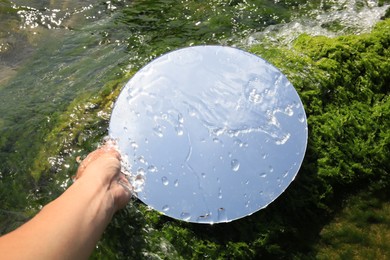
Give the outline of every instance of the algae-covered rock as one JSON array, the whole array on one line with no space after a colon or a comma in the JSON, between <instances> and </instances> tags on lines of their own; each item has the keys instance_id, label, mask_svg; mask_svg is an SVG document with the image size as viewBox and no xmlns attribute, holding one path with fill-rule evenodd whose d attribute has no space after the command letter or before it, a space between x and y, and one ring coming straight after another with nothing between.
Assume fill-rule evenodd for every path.
<instances>
[{"instance_id":1,"label":"algae-covered rock","mask_svg":"<svg viewBox=\"0 0 390 260\"><path fill-rule=\"evenodd\" d=\"M388 171L385 166L389 151L389 95L390 63L389 59L390 29L390 24L388 19L378 24L372 33L357 36L353 35L339 37L334 39L321 36L317 37L302 35L296 40L292 50L272 51L266 51L259 47L255 47L251 50L263 56L283 70L301 95L308 115L309 131L309 146L314 149L318 166L318 175L333 183L346 184L385 178Z\"/></svg>"},{"instance_id":2,"label":"algae-covered rock","mask_svg":"<svg viewBox=\"0 0 390 260\"><path fill-rule=\"evenodd\" d=\"M130 77L131 74L125 74L122 79L114 80L106 83L100 92L95 95L89 94L82 95L75 99L62 114L54 116L51 120L55 121L54 126L46 136L35 158L31 170L31 174L37 182L42 174L55 171L63 174L74 172L77 165L75 160L76 156L81 156L85 153L97 147L102 141L103 136L107 134L108 122L113 104L126 78Z\"/></svg>"}]
</instances>

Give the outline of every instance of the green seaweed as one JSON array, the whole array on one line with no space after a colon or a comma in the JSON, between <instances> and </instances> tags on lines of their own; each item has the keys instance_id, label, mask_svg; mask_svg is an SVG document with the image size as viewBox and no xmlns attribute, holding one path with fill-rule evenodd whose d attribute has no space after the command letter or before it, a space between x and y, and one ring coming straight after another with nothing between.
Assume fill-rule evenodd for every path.
<instances>
[{"instance_id":1,"label":"green seaweed","mask_svg":"<svg viewBox=\"0 0 390 260\"><path fill-rule=\"evenodd\" d=\"M0 0L0 12L2 15L9 14L14 14L18 11L15 8L11 7L11 2L7 0Z\"/></svg>"},{"instance_id":2,"label":"green seaweed","mask_svg":"<svg viewBox=\"0 0 390 260\"><path fill-rule=\"evenodd\" d=\"M132 74L128 73L122 78L107 82L99 93L94 94L86 93L77 97L68 107L65 112L58 114L51 119L55 122L53 127L50 132L46 134L43 144L35 157L31 170L31 174L37 182L40 178L42 173L50 171L50 162L46 159L54 155L67 158L70 157L83 156L75 150L80 149L90 150L97 147L101 142L104 135L107 135L107 129L108 121L112 106L121 88L124 84L124 80ZM73 166L69 171L74 172Z\"/></svg>"}]
</instances>

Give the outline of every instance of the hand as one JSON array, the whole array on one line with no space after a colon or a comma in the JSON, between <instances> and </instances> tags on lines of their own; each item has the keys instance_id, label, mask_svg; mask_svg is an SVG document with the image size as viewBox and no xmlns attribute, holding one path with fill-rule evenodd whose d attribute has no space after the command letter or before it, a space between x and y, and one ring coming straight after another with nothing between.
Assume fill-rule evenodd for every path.
<instances>
[{"instance_id":1,"label":"hand","mask_svg":"<svg viewBox=\"0 0 390 260\"><path fill-rule=\"evenodd\" d=\"M89 154L80 164L75 178L77 181L81 180L90 182L90 185L102 185L102 187L107 188L113 199L114 212L126 206L130 199L132 194L132 187L123 173L121 173L120 154L115 148L112 142L108 141L105 145Z\"/></svg>"},{"instance_id":2,"label":"hand","mask_svg":"<svg viewBox=\"0 0 390 260\"><path fill-rule=\"evenodd\" d=\"M32 219L14 231L0 238L0 246L1 258L12 259L88 259L105 229L116 211L126 206L131 196L131 186L121 171L120 156L112 143L106 143L104 146L89 154L81 163L77 172L76 181L59 197L43 207L41 211Z\"/></svg>"}]
</instances>

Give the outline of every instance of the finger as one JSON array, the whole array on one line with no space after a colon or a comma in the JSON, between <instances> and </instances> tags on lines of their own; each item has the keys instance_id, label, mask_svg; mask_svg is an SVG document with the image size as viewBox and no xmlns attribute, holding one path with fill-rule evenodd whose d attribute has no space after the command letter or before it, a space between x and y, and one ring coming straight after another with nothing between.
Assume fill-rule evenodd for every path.
<instances>
[{"instance_id":1,"label":"finger","mask_svg":"<svg viewBox=\"0 0 390 260\"><path fill-rule=\"evenodd\" d=\"M84 178L91 178L101 182L104 185L110 185L111 181L117 180L121 170L121 165L119 160L111 155L108 154L104 154L92 162L89 163L88 167L84 170L82 174L83 174Z\"/></svg>"},{"instance_id":2,"label":"finger","mask_svg":"<svg viewBox=\"0 0 390 260\"><path fill-rule=\"evenodd\" d=\"M97 159L105 157L109 158L110 157L117 159L115 160L120 160L120 155L118 151L112 146L102 146L102 147L90 153L80 164L77 171L76 175L76 179L80 178L83 175L86 168L97 160Z\"/></svg>"},{"instance_id":3,"label":"finger","mask_svg":"<svg viewBox=\"0 0 390 260\"><path fill-rule=\"evenodd\" d=\"M130 184L124 176L121 176L117 181L117 182L112 184L111 188L114 199L114 201L115 209L118 210L124 208L131 198L133 190L132 186Z\"/></svg>"},{"instance_id":4,"label":"finger","mask_svg":"<svg viewBox=\"0 0 390 260\"><path fill-rule=\"evenodd\" d=\"M126 176L125 174L121 173L118 178L117 182L124 188L130 192L132 193L133 192L133 188Z\"/></svg>"}]
</instances>

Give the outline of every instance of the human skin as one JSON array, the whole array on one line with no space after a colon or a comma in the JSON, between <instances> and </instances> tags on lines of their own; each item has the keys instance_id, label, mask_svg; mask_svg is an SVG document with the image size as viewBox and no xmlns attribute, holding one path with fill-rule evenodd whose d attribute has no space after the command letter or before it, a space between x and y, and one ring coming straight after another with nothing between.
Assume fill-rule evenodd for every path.
<instances>
[{"instance_id":1,"label":"human skin","mask_svg":"<svg viewBox=\"0 0 390 260\"><path fill-rule=\"evenodd\" d=\"M88 155L81 163L77 172L76 181L59 197L47 205L32 219L12 232L0 237L0 253L1 259L88 259L105 229L116 211L126 206L131 197L131 187L124 175L121 173L120 156L112 145L107 144Z\"/></svg>"}]
</instances>

